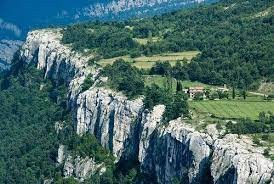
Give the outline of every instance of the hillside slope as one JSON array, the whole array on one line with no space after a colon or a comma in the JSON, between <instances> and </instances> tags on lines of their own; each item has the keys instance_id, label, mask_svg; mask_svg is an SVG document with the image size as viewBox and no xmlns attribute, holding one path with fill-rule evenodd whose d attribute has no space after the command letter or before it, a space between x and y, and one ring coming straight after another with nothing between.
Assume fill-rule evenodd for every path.
<instances>
[{"instance_id":1,"label":"hillside slope","mask_svg":"<svg viewBox=\"0 0 274 184\"><path fill-rule=\"evenodd\" d=\"M141 180L147 183L170 183L174 182L220 184L225 182L230 184L253 183L267 183L273 178L273 162L263 156L263 150L256 148L248 137L229 134L225 135L219 133L214 126L208 128L203 132L196 130L180 118L166 123L162 122L165 105L157 105L151 111L143 108L142 98L128 99L124 94L102 86L101 83L104 79L98 76L96 66L88 66L89 58L78 53L71 51L69 47L60 44L60 30L39 30L29 34L28 38L20 53L21 61L20 63L27 66L33 63L39 70L44 71L44 76L51 79L58 85L65 83L69 86L68 99L72 116L74 132L83 137L92 134L104 148L108 150L114 155L116 162L113 166L107 169L103 175L94 174L94 168L100 167L93 162L95 157L93 143L82 144L73 136L71 141L66 141L66 135L58 150L58 168L62 170L62 176L75 178L82 181L100 183L137 183ZM83 83L88 75L96 82L87 89L83 90ZM66 133L67 129L61 124L57 131ZM50 175L46 175L45 179L57 179ZM78 149L75 156L74 146ZM106 158L103 163L110 162Z\"/></svg>"},{"instance_id":2,"label":"hillside slope","mask_svg":"<svg viewBox=\"0 0 274 184\"><path fill-rule=\"evenodd\" d=\"M209 84L222 84L226 83L241 88L257 88L260 80L264 79L273 80L274 62L274 40L273 11L274 1L238 0L228 1L224 0L213 5L203 6L187 10L183 10L148 19L135 20L117 23L113 22L109 23L90 23L71 26L64 30L63 43L71 44L74 49L81 52L86 51L97 54L100 57L109 58L124 55L130 55L133 57L144 55L148 56L161 53L198 50L202 54L182 69L186 74L179 79L197 80ZM147 39L146 44L141 44L137 39Z\"/></svg>"},{"instance_id":3,"label":"hillside slope","mask_svg":"<svg viewBox=\"0 0 274 184\"><path fill-rule=\"evenodd\" d=\"M120 0L116 1L106 0L93 1L81 0L76 1L72 0L60 0L54 3L50 0L46 0L42 2L38 2L34 0L23 1L17 0L12 1L0 1L0 40L6 40L12 43L16 40L24 40L27 32L31 30L51 26L58 26L82 21L95 20L125 20L134 17L145 17L175 10L185 7L186 8L200 4L213 2L216 0L152 0L140 0L136 1L128 0ZM9 53L6 53L4 49L5 45L0 41L0 58L4 57L5 58L10 57ZM9 65L10 59L6 61L4 58L3 65ZM32 18L34 14L36 18Z\"/></svg>"},{"instance_id":4,"label":"hillside slope","mask_svg":"<svg viewBox=\"0 0 274 184\"><path fill-rule=\"evenodd\" d=\"M266 13L272 2L261 2L249 1L248 5L242 1L232 1L247 6L234 14L243 16L263 11L264 19L256 18L247 24L231 19L225 29L220 29L219 25L227 16L217 16L225 9L237 6L226 2L189 11L183 11L150 19L133 21L122 23L95 23L72 26L66 29L46 29L29 32L27 39L13 61L11 69L0 81L0 104L3 109L0 113L1 124L0 129L0 182L5 183L97 183L107 184L120 183L152 183L169 184L173 183L202 184L261 184L273 182L274 165L262 147L257 147L248 136L232 134L218 129L216 123L198 130L186 120L187 116L181 111L170 119L165 119L165 113L173 110L188 110L183 104L183 97L179 96L177 106L163 105L159 96L167 101L177 102L168 96L150 95L160 102L154 103L152 98L151 108L145 109L146 97L142 95L141 74L127 63L120 61L122 67L111 72L118 81L116 85L124 87L120 89L106 84L113 82L111 76L105 77L99 64L101 57L110 57L126 54L148 55L156 53L187 50L189 43L196 42L189 49L198 49L203 53L189 64L182 66L177 70L184 70L191 80L195 75L198 80L225 80L232 82L219 67L224 65L223 57L230 67L227 71L234 72L234 63L239 71L244 67L249 66L246 74L252 74L254 68L260 67L262 63L255 63L251 60L243 60L245 55L240 50L249 46L260 46L260 48L247 50L246 54L261 51L266 55L260 59L272 65L271 55L267 55L261 47L270 52L272 31L271 14ZM233 43L244 34L248 44L239 42L240 46L229 44L225 47L221 37L216 37L219 33L236 25L241 27L235 29L236 38L230 35L229 39ZM245 32L254 22L256 30L265 27L259 35L253 34L253 41ZM134 91L138 94L131 99L124 90L128 87L123 84L130 84L130 92ZM216 33L203 29L197 25L212 25L216 29ZM259 80L264 77L271 79L271 71L264 76L260 72L257 76ZM135 39L147 39L148 43L140 46ZM250 85L243 74L239 73L244 85ZM183 32L192 26L194 33L189 32L185 38ZM211 17L213 22L202 19L199 15ZM231 47L234 59L225 51ZM212 41L201 37L215 35ZM257 38L265 38L265 43L257 42ZM220 48L214 55L205 54ZM243 84L233 78L239 86ZM219 77L214 78L213 70ZM214 43L219 43L218 47L213 47ZM196 45L200 39L201 46ZM246 9L253 7L252 12ZM219 13L215 16L215 9ZM109 65L106 69L113 69ZM192 16L195 11L196 18ZM125 80L132 83L124 83ZM131 84L137 81L137 85Z\"/></svg>"}]
</instances>

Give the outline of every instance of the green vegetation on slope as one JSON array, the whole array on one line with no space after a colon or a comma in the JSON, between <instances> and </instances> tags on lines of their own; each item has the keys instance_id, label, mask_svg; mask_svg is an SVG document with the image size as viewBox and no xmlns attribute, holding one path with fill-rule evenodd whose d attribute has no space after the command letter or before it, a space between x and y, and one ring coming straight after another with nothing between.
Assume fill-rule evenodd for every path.
<instances>
[{"instance_id":1,"label":"green vegetation on slope","mask_svg":"<svg viewBox=\"0 0 274 184\"><path fill-rule=\"evenodd\" d=\"M118 60L113 63L113 65L107 65L104 69L102 73L109 78L109 86L117 90L122 91L129 97L131 98L138 95L142 94L142 93L144 89L144 85L143 78L140 72L137 68L133 67L128 63L122 60Z\"/></svg>"},{"instance_id":2,"label":"green vegetation on slope","mask_svg":"<svg viewBox=\"0 0 274 184\"><path fill-rule=\"evenodd\" d=\"M52 178L59 172L55 165L55 161L58 145L58 138L54 128L54 123L65 118L65 114L63 109L49 98L50 93L52 93L54 88L50 81L44 80L41 72L31 67L24 68L17 72L13 69L11 70L17 75L10 75L5 78L1 84L2 87L0 91L0 108L1 106L0 116L0 183L41 183L43 179ZM43 84L43 88L41 88L41 84ZM57 95L61 98L62 95Z\"/></svg>"},{"instance_id":3,"label":"green vegetation on slope","mask_svg":"<svg viewBox=\"0 0 274 184\"><path fill-rule=\"evenodd\" d=\"M129 29L125 28L125 24L116 22L104 23L98 22L94 22L96 23L73 25L75 26L69 26L65 29L63 39L62 39L64 43L72 43L72 47L83 52L85 49L89 49L90 51L95 52L108 58L125 55L129 54L129 50L133 52L138 49L138 43L132 39L132 33L130 33Z\"/></svg>"},{"instance_id":4,"label":"green vegetation on slope","mask_svg":"<svg viewBox=\"0 0 274 184\"><path fill-rule=\"evenodd\" d=\"M63 178L62 173L62 169L63 165L56 166L57 151L60 144L66 145L66 149L72 156L93 157L97 163L104 162L107 169L103 175L96 174L89 179L84 183L132 183L137 179L141 179L138 167L138 164L132 164L126 171L122 172L123 165L115 164L113 155L101 146L93 135L87 134L80 137L76 133L70 120L70 115L65 104L67 91L65 86L56 86L54 82L43 78L43 73L32 66L25 66L24 62L17 57L13 62L13 66L8 74L1 76L0 103L1 108L0 115L0 183L43 183L44 180L53 179L54 183L63 184L79 183L80 182L72 178ZM56 122L63 123L63 129L56 133L55 126ZM89 78L87 80L85 88L92 84Z\"/></svg>"},{"instance_id":5,"label":"green vegetation on slope","mask_svg":"<svg viewBox=\"0 0 274 184\"><path fill-rule=\"evenodd\" d=\"M129 64L129 63L122 60L117 60L111 65L107 65L103 70L101 74L108 77L107 85L112 88L116 90L123 91L129 98L133 98L139 95L144 95L144 103L146 108L151 109L156 105L161 104L166 105L166 110L164 116L164 120L167 122L173 119L180 117L181 115L188 116L188 105L186 99L184 95L180 93L174 93L172 89L172 78L168 76L167 85L165 88L159 87L157 84L153 83L150 85L145 86L144 80L144 76L142 75L141 71L134 67Z\"/></svg>"},{"instance_id":6,"label":"green vegetation on slope","mask_svg":"<svg viewBox=\"0 0 274 184\"><path fill-rule=\"evenodd\" d=\"M86 158L87 156L91 158L94 158L97 163L101 163L104 162L108 168L110 166L112 167L114 164L115 157L107 150L102 147L96 139L94 135L88 134L86 134L80 137L78 135L74 135L69 141L68 145L68 149L72 151L76 155L81 157L82 158Z\"/></svg>"},{"instance_id":7,"label":"green vegetation on slope","mask_svg":"<svg viewBox=\"0 0 274 184\"><path fill-rule=\"evenodd\" d=\"M138 68L145 69L149 69L153 67L157 62L162 62L167 61L173 66L175 65L177 61L181 62L182 64L190 62L192 58L196 57L199 53L200 52L194 51L188 51L184 52L178 52L170 53L160 54L149 56L140 56L133 58L129 56L123 56L106 59L102 59L98 60L98 64L102 65L100 66L105 66L108 64L113 64L114 61L120 59L122 59L130 63Z\"/></svg>"},{"instance_id":8,"label":"green vegetation on slope","mask_svg":"<svg viewBox=\"0 0 274 184\"><path fill-rule=\"evenodd\" d=\"M274 1L238 0L226 1L224 0L219 3L171 13L147 19L119 22L89 23L70 26L64 30L63 42L70 44L76 50L83 51L87 50L105 58L111 58L119 56L131 55L132 57L149 56L164 53L170 53L196 50L202 52L199 56L182 69L187 75L180 79L189 79L193 81L198 81L209 84L221 84L225 83L241 88L255 88L259 86L259 81L265 78L273 80L274 62L274 52L273 47L274 39L273 32L274 28L273 23L273 11L268 11L273 9ZM146 44L140 43L139 39L147 39Z\"/></svg>"},{"instance_id":9,"label":"green vegetation on slope","mask_svg":"<svg viewBox=\"0 0 274 184\"><path fill-rule=\"evenodd\" d=\"M218 86L209 85L199 82L194 82L186 80L182 81L179 81L174 78L166 77L168 76L154 75L144 75L144 78L145 86L150 86L153 84L155 84L162 88L166 88L169 79L172 84L172 90L174 93L176 92L177 82L179 82L182 84L182 88L196 87L198 86L203 87L206 89L215 88Z\"/></svg>"},{"instance_id":10,"label":"green vegetation on slope","mask_svg":"<svg viewBox=\"0 0 274 184\"><path fill-rule=\"evenodd\" d=\"M270 113L261 112L258 117L258 121L253 121L247 118L242 119L238 122L236 123L228 122L226 126L228 128L229 132L236 134L245 134L264 133L273 133L274 131L274 117L273 113L269 112Z\"/></svg>"}]
</instances>

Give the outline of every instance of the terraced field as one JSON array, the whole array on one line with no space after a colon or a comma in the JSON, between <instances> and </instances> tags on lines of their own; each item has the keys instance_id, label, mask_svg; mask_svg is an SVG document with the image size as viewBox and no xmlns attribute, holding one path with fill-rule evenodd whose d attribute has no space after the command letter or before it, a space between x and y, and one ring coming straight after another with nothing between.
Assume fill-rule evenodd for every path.
<instances>
[{"instance_id":1,"label":"terraced field","mask_svg":"<svg viewBox=\"0 0 274 184\"><path fill-rule=\"evenodd\" d=\"M135 66L139 68L148 69L152 67L156 62L160 62L167 61L173 66L175 65L177 61L182 61L185 59L189 62L190 62L192 58L197 56L200 52L196 51L188 51L184 52L168 53L163 54L155 55L149 57L145 56L138 57L136 58L132 58L129 56L124 56L107 59L103 59L98 62L101 66L105 66L108 64L112 64L115 60L120 59L122 59L133 64Z\"/></svg>"},{"instance_id":2,"label":"terraced field","mask_svg":"<svg viewBox=\"0 0 274 184\"><path fill-rule=\"evenodd\" d=\"M198 113L208 114L212 114L216 117L221 118L245 118L247 117L252 119L253 120L257 120L258 118L259 113L263 111L267 112L269 111L273 113L274 113L274 102L262 101L248 101L221 100L219 101L190 101L189 104L192 110L196 111Z\"/></svg>"}]
</instances>

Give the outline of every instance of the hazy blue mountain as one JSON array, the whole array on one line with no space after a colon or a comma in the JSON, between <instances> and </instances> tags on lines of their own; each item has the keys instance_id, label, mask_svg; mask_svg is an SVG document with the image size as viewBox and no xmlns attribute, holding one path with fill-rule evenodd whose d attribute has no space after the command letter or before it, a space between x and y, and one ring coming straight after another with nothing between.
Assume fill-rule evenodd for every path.
<instances>
[{"instance_id":1,"label":"hazy blue mountain","mask_svg":"<svg viewBox=\"0 0 274 184\"><path fill-rule=\"evenodd\" d=\"M28 30L43 27L47 27L51 25L61 25L85 20L104 19L124 19L135 16L140 17L164 12L195 4L215 1L213 0L57 0L43 0L39 1L35 0L0 0L0 39L22 39Z\"/></svg>"}]
</instances>

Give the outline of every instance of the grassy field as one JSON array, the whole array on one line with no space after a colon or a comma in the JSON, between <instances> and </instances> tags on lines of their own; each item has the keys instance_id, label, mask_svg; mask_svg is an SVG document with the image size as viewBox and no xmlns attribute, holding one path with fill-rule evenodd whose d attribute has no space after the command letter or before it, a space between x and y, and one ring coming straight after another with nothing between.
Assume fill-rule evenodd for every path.
<instances>
[{"instance_id":1,"label":"grassy field","mask_svg":"<svg viewBox=\"0 0 274 184\"><path fill-rule=\"evenodd\" d=\"M145 85L149 86L154 83L161 87L164 87L166 85L167 81L166 77L157 75L148 75L144 77L145 79ZM183 88L195 87L200 86L206 88L211 88L215 86L208 85L200 82L195 82L189 81L185 80L187 81L181 81ZM175 93L176 87L176 81L173 77L172 82L172 86Z\"/></svg>"},{"instance_id":2,"label":"grassy field","mask_svg":"<svg viewBox=\"0 0 274 184\"><path fill-rule=\"evenodd\" d=\"M197 51L187 51L185 52L167 53L163 54L155 55L149 57L143 56L135 58L131 58L130 56L124 56L107 59L103 59L98 62L101 66L105 66L108 64L112 64L115 60L120 59L122 59L128 62L133 63L131 64L139 68L148 69L150 68L157 62L169 61L172 66L174 66L175 65L177 61L181 61L185 59L187 59L188 63L194 57L196 57L199 52Z\"/></svg>"},{"instance_id":3,"label":"grassy field","mask_svg":"<svg viewBox=\"0 0 274 184\"><path fill-rule=\"evenodd\" d=\"M221 118L244 118L248 117L254 120L258 119L259 112L266 111L264 112L270 111L274 114L274 102L263 101L263 97L261 96L249 94L248 95L246 100L239 96L237 90L237 95L235 100L219 100L213 101L209 100L199 101L189 101L190 108L196 112L194 113L204 119L209 115L207 114L212 114L216 117ZM167 82L167 78L162 76L156 75L153 76L149 75L148 76L144 76L145 80L145 85L148 86L152 85L154 83L163 88L165 87ZM212 88L217 87L197 82L185 81L181 81L183 87L202 86L206 88ZM171 78L172 82L172 86L173 92L176 92L176 80ZM230 94L230 99L232 98Z\"/></svg>"},{"instance_id":4,"label":"grassy field","mask_svg":"<svg viewBox=\"0 0 274 184\"><path fill-rule=\"evenodd\" d=\"M274 102L260 101L250 101L230 100L210 101L206 100L208 101L190 101L189 104L192 110L196 111L196 113L211 114L212 114L216 117L221 118L243 118L248 117L252 119L253 120L257 120L260 112L265 111L265 112L269 111L273 113L274 113Z\"/></svg>"},{"instance_id":5,"label":"grassy field","mask_svg":"<svg viewBox=\"0 0 274 184\"><path fill-rule=\"evenodd\" d=\"M167 82L167 78L162 76L156 75L146 75L148 76L144 76L145 81L144 81L146 86L150 86L154 83L158 85L159 87L164 88L166 86ZM176 81L173 77L171 80L172 80L172 88L175 93L176 90Z\"/></svg>"}]
</instances>

